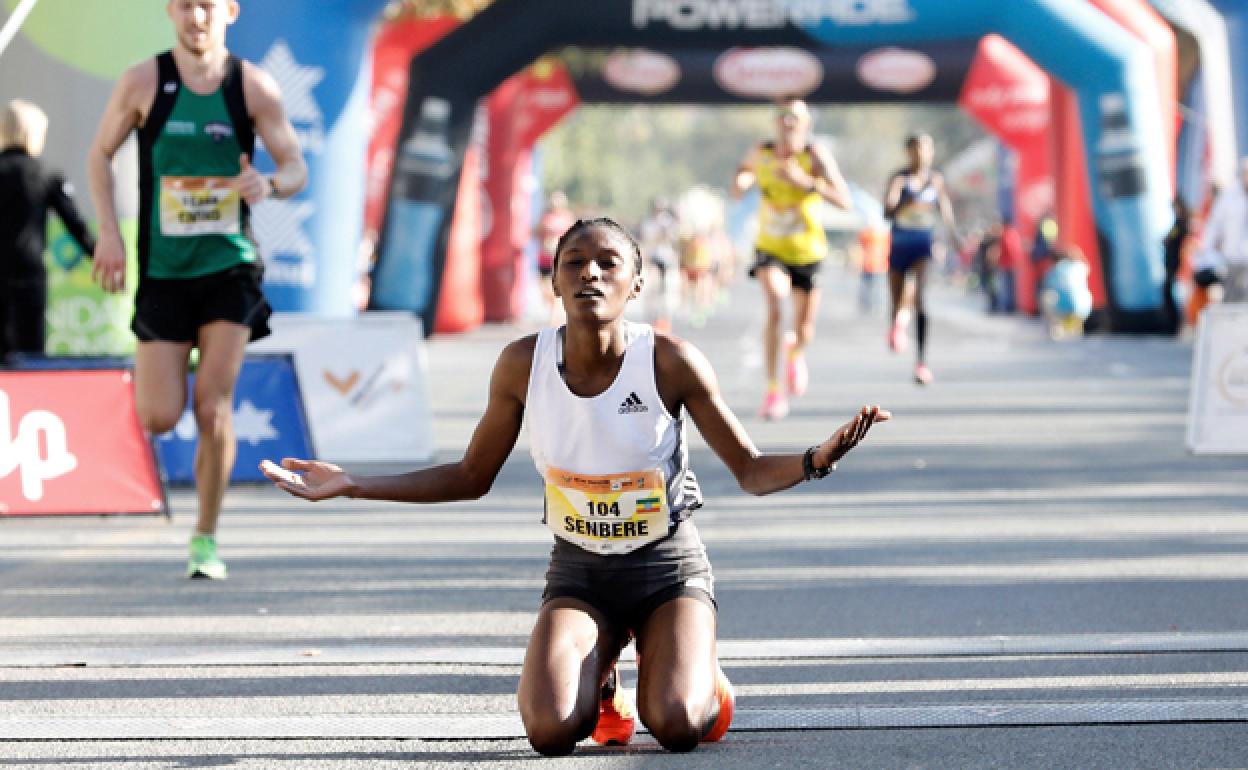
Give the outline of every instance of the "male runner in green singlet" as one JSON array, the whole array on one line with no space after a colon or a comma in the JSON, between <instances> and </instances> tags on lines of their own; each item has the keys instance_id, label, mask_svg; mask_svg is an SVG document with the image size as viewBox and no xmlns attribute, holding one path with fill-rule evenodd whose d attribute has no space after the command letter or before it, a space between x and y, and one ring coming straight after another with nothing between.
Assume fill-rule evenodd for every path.
<instances>
[{"instance_id":1,"label":"male runner in green singlet","mask_svg":"<svg viewBox=\"0 0 1248 770\"><path fill-rule=\"evenodd\" d=\"M200 350L192 403L199 434L195 468L199 513L190 548L189 577L225 579L226 567L216 554L215 529L236 453L232 421L232 397L248 341L268 335L269 307L262 294L260 260L250 236L249 209L267 197L286 197L299 192L308 174L294 129L284 111L276 82L262 70L231 55L225 45L226 29L240 14L236 0L169 0L166 10L175 27L175 48L125 71L112 93L88 156L90 190L99 221L99 242L94 257L94 277L107 292L124 289L126 256L116 217L112 157L133 129L138 132L140 162L139 271L133 329L139 341L135 359L136 405L145 429L154 435L172 430L187 403L187 375L192 347ZM262 175L250 163L257 135L278 166L274 175Z\"/></svg>"}]
</instances>

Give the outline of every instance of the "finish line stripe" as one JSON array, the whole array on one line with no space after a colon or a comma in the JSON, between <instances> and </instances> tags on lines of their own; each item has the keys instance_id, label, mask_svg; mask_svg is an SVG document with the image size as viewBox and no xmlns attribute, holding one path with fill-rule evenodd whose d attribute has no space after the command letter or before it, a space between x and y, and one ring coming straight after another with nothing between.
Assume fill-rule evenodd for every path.
<instances>
[{"instance_id":1,"label":"finish line stripe","mask_svg":"<svg viewBox=\"0 0 1248 770\"><path fill-rule=\"evenodd\" d=\"M517 715L415 714L382 716L348 715L222 717L0 717L0 740L33 741L316 739L414 739L437 740L513 739L525 737ZM1057 703L1002 703L901 706L857 706L811 709L739 710L733 722L732 732L810 730L1036 726L1202 722L1248 722L1248 699L1198 699L1184 700L1098 701Z\"/></svg>"},{"instance_id":2,"label":"finish line stripe","mask_svg":"<svg viewBox=\"0 0 1248 770\"><path fill-rule=\"evenodd\" d=\"M1005 656L1042 655L1248 652L1248 631L1228 632L1091 634L1011 636L849 639L785 639L721 640L718 645L720 660L729 661L861 658ZM83 649L11 648L0 650L0 668L76 666L174 667L179 666L421 664L521 665L525 651L520 647L453 647L369 645L311 647L286 644L249 648L130 647Z\"/></svg>"}]
</instances>

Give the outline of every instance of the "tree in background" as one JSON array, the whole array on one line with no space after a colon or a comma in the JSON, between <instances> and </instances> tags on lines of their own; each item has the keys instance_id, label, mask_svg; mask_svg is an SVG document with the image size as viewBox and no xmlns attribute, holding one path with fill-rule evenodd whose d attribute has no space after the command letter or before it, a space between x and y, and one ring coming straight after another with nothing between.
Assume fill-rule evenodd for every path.
<instances>
[{"instance_id":1,"label":"tree in background","mask_svg":"<svg viewBox=\"0 0 1248 770\"><path fill-rule=\"evenodd\" d=\"M582 106L542 139L543 183L547 189L565 189L577 210L604 212L630 222L638 221L656 196L673 197L697 183L725 190L738 162L751 144L773 134L774 110L769 106L660 106L640 105ZM906 136L923 130L936 138L938 162L953 155L984 135L980 129L958 109L951 105L837 105L816 108L815 132L836 156L848 180L879 197L888 177L904 160L899 150Z\"/></svg>"}]
</instances>

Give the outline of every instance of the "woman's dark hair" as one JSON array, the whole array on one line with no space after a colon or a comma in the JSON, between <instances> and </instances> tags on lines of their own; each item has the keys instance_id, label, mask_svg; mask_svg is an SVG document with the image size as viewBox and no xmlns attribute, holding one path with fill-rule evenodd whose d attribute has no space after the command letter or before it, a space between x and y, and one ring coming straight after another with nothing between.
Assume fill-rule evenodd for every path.
<instances>
[{"instance_id":1,"label":"woman's dark hair","mask_svg":"<svg viewBox=\"0 0 1248 770\"><path fill-rule=\"evenodd\" d=\"M612 219L604 217L589 219L578 219L558 240L554 255L553 264L557 267L559 256L568 241L581 232L597 226L601 226L614 230L625 238L632 248L636 273L641 274L643 265L641 251L639 245L628 230Z\"/></svg>"},{"instance_id":2,"label":"woman's dark hair","mask_svg":"<svg viewBox=\"0 0 1248 770\"><path fill-rule=\"evenodd\" d=\"M925 138L931 139L929 135L925 133L915 133L907 136L904 142L904 146L908 149L916 148L920 142Z\"/></svg>"}]
</instances>

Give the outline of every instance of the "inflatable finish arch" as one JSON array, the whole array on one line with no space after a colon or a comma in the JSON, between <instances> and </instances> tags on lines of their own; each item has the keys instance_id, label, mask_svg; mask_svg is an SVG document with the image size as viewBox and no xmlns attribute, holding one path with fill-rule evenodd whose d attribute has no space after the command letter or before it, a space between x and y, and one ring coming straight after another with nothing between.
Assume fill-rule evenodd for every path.
<instances>
[{"instance_id":1,"label":"inflatable finish arch","mask_svg":"<svg viewBox=\"0 0 1248 770\"><path fill-rule=\"evenodd\" d=\"M1158 115L1157 91L1150 79L1154 71L1149 48L1089 5L1051 0L961 0L955 7L940 0L881 0L856 6L878 9L874 23L837 18L821 18L804 25L815 37L828 44L873 40L906 41L998 33L1010 40L1039 65L1078 93L1088 171L1092 186L1093 206L1106 274L1113 326L1124 331L1156 330L1160 303L1161 242L1172 221L1168 198L1169 175L1161 126L1149 117Z\"/></svg>"},{"instance_id":2,"label":"inflatable finish arch","mask_svg":"<svg viewBox=\"0 0 1248 770\"><path fill-rule=\"evenodd\" d=\"M1178 170L1180 191L1190 205L1198 205L1206 198L1209 180L1227 183L1231 177L1237 158L1234 111L1230 97L1232 91L1231 58L1227 40L1226 24L1221 15L1205 0L1151 0L1153 7L1177 29L1187 32L1194 39L1198 54L1197 71L1191 82L1185 101L1189 106L1191 117L1186 118L1181 134Z\"/></svg>"},{"instance_id":3,"label":"inflatable finish arch","mask_svg":"<svg viewBox=\"0 0 1248 770\"><path fill-rule=\"evenodd\" d=\"M1052 0L1017 0L1006 5L994 0L963 0L953 11L945 0L857 0L853 2L790 2L754 0L604 0L592 4L542 0L501 0L412 60L408 101L400 134L372 299L374 308L411 309L431 319L460 165L477 100L541 53L560 45L680 48L775 45L843 45L961 39L999 31L1046 69L1079 90L1089 173L1095 184L1095 213L1111 275L1110 298L1114 327L1125 330L1154 329L1160 305L1161 239L1170 223L1167 170L1160 126L1142 116L1158 114L1157 94L1150 81L1152 63L1148 49L1091 7Z\"/></svg>"},{"instance_id":4,"label":"inflatable finish arch","mask_svg":"<svg viewBox=\"0 0 1248 770\"><path fill-rule=\"evenodd\" d=\"M408 101L396 157L372 300L374 307L412 309L431 319L459 170L476 100L539 55L557 45L679 47L750 45L845 45L959 39L1000 31L1046 69L1078 89L1087 146L1095 150L1087 160L1096 193L1096 219L1111 262L1111 303L1115 325L1124 329L1152 328L1161 302L1161 239L1169 224L1168 177L1160 125L1143 117L1158 115L1157 93L1148 87L1153 65L1147 48L1089 6L1045 0L1010 1L1008 15L997 0L965 0L953 6L942 0L859 0L852 2L729 0L604 0L590 5L556 0L500 0L412 61Z\"/></svg>"},{"instance_id":5,"label":"inflatable finish arch","mask_svg":"<svg viewBox=\"0 0 1248 770\"><path fill-rule=\"evenodd\" d=\"M1212 0L1214 7L1221 13L1225 23L1229 47L1230 61L1233 72L1233 105L1238 144L1241 154L1248 150L1248 4L1241 0ZM1215 169L1215 175L1221 173L1229 177L1234 174L1234 167L1226 170Z\"/></svg>"}]
</instances>

